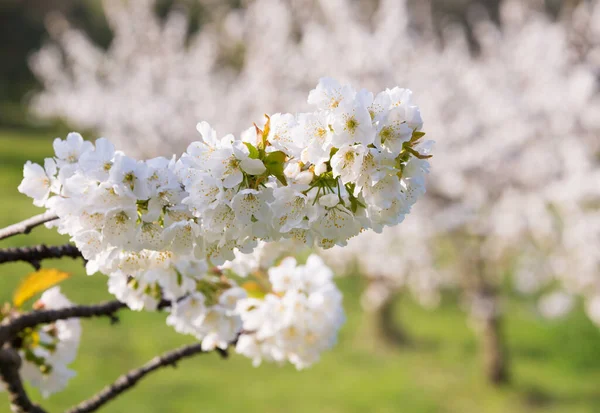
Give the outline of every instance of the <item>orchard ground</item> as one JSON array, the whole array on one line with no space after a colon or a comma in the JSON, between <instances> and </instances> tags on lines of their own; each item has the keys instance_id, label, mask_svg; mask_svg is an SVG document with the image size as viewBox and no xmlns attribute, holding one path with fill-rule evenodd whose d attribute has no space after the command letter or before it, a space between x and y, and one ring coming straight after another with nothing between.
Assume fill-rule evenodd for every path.
<instances>
[{"instance_id":1,"label":"orchard ground","mask_svg":"<svg viewBox=\"0 0 600 413\"><path fill-rule=\"evenodd\" d=\"M587 413L600 411L600 330L589 321L580 309L557 321L540 320L531 301L513 295L508 299L505 329L510 351L512 384L499 389L490 388L482 378L476 340L454 296L444 297L441 307L433 311L423 309L406 297L396 305L396 317L411 337L413 344L406 348L386 346L379 341L368 316L361 311L358 300L362 282L359 277L337 279L343 291L348 321L342 329L338 346L324 354L322 361L306 371L297 372L292 366L280 367L266 364L254 369L248 359L232 354L229 360L222 360L215 354L202 355L152 375L101 411L137 413L201 411L207 413L229 411L270 412L456 412L465 413L576 412ZM165 322L165 314L122 312L118 325L111 325L107 319L83 321L83 336L79 355L72 367L78 374L64 391L44 401L33 388L30 394L51 412L60 411L92 395L127 370L139 366L158 354L194 340L175 333ZM54 132L27 132L0 129L0 228L41 212L16 189L22 178L22 166L28 160L39 162L52 153L52 138L65 135ZM95 303L109 298L104 275L86 276L81 261L65 260L44 261L44 267L55 267L74 273L71 278L61 284L70 300L79 303ZM20 279L33 269L26 264L7 264L0 267L0 302L8 301ZM27 235L0 241L0 248L42 243L54 245L68 241L55 232L41 227ZM0 392L0 413L9 412L6 396Z\"/></svg>"}]
</instances>

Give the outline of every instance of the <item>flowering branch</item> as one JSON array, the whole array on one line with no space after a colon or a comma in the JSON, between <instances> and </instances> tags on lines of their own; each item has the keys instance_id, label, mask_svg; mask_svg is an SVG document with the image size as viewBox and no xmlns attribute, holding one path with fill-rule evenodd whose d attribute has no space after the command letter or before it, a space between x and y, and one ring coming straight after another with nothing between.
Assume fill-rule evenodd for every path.
<instances>
[{"instance_id":1,"label":"flowering branch","mask_svg":"<svg viewBox=\"0 0 600 413\"><path fill-rule=\"evenodd\" d=\"M0 263L21 259L38 267L40 259L67 256L85 258L87 274L100 272L108 275L108 290L119 300L88 306L75 306L54 286L61 274L37 274L27 279L0 314L0 346L8 343L17 348L24 363L23 375L46 396L63 389L75 373L68 368L76 356L81 334L79 319L106 316L116 322L116 313L125 308L151 311L171 307L166 323L182 334L193 335L200 343L165 355L128 374L73 411L93 411L132 386L147 373L197 353L217 350L223 357L231 345L254 363L288 361L301 370L315 363L323 351L331 348L345 319L341 292L334 286L332 271L314 253L301 264L289 256L265 271L260 283L249 281L237 286L235 259L255 261L262 253L258 246L274 242L295 242L308 248L342 246L359 232L399 224L423 192L432 142L424 140L419 109L411 103L411 91L397 87L374 94L365 89L357 90L324 77L308 96L314 112L265 115L265 123L247 129L239 138L229 134L220 138L206 121L196 125L201 137L179 157L137 160L116 149L105 137L90 143L75 132L53 142L55 156L44 160L43 166L27 161L18 190L32 198L34 205L47 207L50 213L8 228L5 237L30 231L32 227L59 217L59 232L70 236L75 246L0 249ZM33 307L36 311L20 314L20 302L45 291Z\"/></svg>"},{"instance_id":2,"label":"flowering branch","mask_svg":"<svg viewBox=\"0 0 600 413\"><path fill-rule=\"evenodd\" d=\"M20 375L19 370L21 366L21 358L15 349L8 346L0 350L0 379L5 386L9 396L11 407L11 411L15 413L45 413L46 411L39 406L31 402L25 391Z\"/></svg>"},{"instance_id":3,"label":"flowering branch","mask_svg":"<svg viewBox=\"0 0 600 413\"><path fill-rule=\"evenodd\" d=\"M46 212L27 219L23 221L9 226L5 228L0 230L0 240L2 240L16 235L23 234L27 234L34 228L47 222L53 221L58 218L56 214L50 211Z\"/></svg>"},{"instance_id":4,"label":"flowering branch","mask_svg":"<svg viewBox=\"0 0 600 413\"><path fill-rule=\"evenodd\" d=\"M123 393L133 387L142 379L147 375L155 371L164 367L171 366L176 367L177 362L183 359L192 357L209 351L203 350L201 342L184 346L156 357L141 367L137 369L132 370L118 378L113 384L107 386L102 390L91 398L70 409L65 413L84 413L96 411L105 404L116 398ZM222 358L228 358L227 350L215 348Z\"/></svg>"},{"instance_id":5,"label":"flowering branch","mask_svg":"<svg viewBox=\"0 0 600 413\"><path fill-rule=\"evenodd\" d=\"M55 246L40 245L28 247L21 247L0 249L0 264L9 262L22 261L28 262L38 270L40 265L39 262L42 260L55 258L70 257L74 259L82 257L81 253L73 244L63 244L65 245Z\"/></svg>"}]
</instances>

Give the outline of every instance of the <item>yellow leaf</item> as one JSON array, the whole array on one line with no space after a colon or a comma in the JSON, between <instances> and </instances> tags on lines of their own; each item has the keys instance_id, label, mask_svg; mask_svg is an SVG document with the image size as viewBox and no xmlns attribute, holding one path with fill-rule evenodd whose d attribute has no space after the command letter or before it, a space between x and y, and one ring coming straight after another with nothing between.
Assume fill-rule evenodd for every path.
<instances>
[{"instance_id":1,"label":"yellow leaf","mask_svg":"<svg viewBox=\"0 0 600 413\"><path fill-rule=\"evenodd\" d=\"M13 295L13 304L17 307L19 307L28 300L37 294L44 291L69 277L72 274L55 269L41 269L41 270L31 273L22 281L16 290Z\"/></svg>"}]
</instances>

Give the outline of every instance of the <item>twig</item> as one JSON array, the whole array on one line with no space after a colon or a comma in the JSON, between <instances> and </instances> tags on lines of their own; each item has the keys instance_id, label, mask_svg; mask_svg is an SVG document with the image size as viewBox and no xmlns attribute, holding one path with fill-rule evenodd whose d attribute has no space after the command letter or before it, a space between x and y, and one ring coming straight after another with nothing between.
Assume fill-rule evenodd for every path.
<instances>
[{"instance_id":1,"label":"twig","mask_svg":"<svg viewBox=\"0 0 600 413\"><path fill-rule=\"evenodd\" d=\"M54 246L39 245L28 247L20 247L0 249L0 264L8 262L23 261L27 262L34 266L36 269L40 269L40 261L46 259L69 257L75 259L83 256L81 253L73 244L64 244L66 245Z\"/></svg>"},{"instance_id":2,"label":"twig","mask_svg":"<svg viewBox=\"0 0 600 413\"><path fill-rule=\"evenodd\" d=\"M81 413L94 412L105 404L116 398L121 394L136 385L136 383L150 373L164 367L171 366L176 367L176 363L182 359L191 357L198 354L205 353L202 349L201 342L196 344L188 345L156 357L146 364L139 368L132 370L118 378L113 384L109 385L91 398L79 404L65 413ZM225 359L228 355L227 350L217 349L217 352Z\"/></svg>"},{"instance_id":3,"label":"twig","mask_svg":"<svg viewBox=\"0 0 600 413\"><path fill-rule=\"evenodd\" d=\"M15 413L46 413L46 411L39 406L31 402L24 389L19 372L22 360L16 350L8 346L0 350L0 379L4 384L8 393L12 412Z\"/></svg>"},{"instance_id":4,"label":"twig","mask_svg":"<svg viewBox=\"0 0 600 413\"><path fill-rule=\"evenodd\" d=\"M9 226L3 229L0 229L0 240L21 234L27 234L34 228L47 222L52 221L58 218L55 213L46 212L35 216L18 223Z\"/></svg>"}]
</instances>

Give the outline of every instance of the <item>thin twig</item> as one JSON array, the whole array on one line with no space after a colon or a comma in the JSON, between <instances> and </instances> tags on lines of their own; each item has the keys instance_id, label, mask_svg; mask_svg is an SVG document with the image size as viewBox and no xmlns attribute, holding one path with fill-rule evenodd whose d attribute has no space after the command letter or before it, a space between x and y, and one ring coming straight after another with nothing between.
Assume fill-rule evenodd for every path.
<instances>
[{"instance_id":1,"label":"thin twig","mask_svg":"<svg viewBox=\"0 0 600 413\"><path fill-rule=\"evenodd\" d=\"M0 264L8 262L24 261L29 263L37 269L40 269L40 261L46 259L69 257L74 259L82 257L81 253L73 244L64 244L66 245L54 246L39 245L28 247L19 247L0 249Z\"/></svg>"},{"instance_id":2,"label":"thin twig","mask_svg":"<svg viewBox=\"0 0 600 413\"><path fill-rule=\"evenodd\" d=\"M113 384L107 386L102 390L91 398L79 404L65 413L82 413L93 412L114 399L137 384L140 380L150 373L164 367L171 366L176 367L176 363L182 359L191 357L195 355L205 353L202 349L201 342L185 346L156 357L146 364L139 368L132 370L118 378ZM228 355L227 350L217 349L217 352L225 359Z\"/></svg>"},{"instance_id":3,"label":"thin twig","mask_svg":"<svg viewBox=\"0 0 600 413\"><path fill-rule=\"evenodd\" d=\"M9 226L0 230L0 240L21 234L27 234L34 228L47 222L52 221L58 218L54 213L50 212L46 212L35 216L18 223Z\"/></svg>"},{"instance_id":4,"label":"thin twig","mask_svg":"<svg viewBox=\"0 0 600 413\"><path fill-rule=\"evenodd\" d=\"M22 361L18 353L14 348L6 346L0 350L0 379L4 384L8 393L12 412L15 413L46 413L46 411L39 406L31 402L24 388L19 372Z\"/></svg>"}]
</instances>

